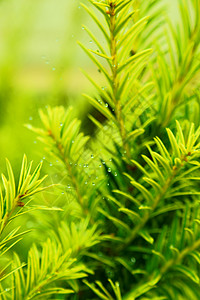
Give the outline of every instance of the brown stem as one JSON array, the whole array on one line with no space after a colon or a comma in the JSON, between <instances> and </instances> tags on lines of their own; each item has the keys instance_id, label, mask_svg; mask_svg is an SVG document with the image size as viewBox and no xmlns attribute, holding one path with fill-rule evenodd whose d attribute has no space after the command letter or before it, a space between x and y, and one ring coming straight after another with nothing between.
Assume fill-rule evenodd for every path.
<instances>
[{"instance_id":1,"label":"brown stem","mask_svg":"<svg viewBox=\"0 0 200 300\"><path fill-rule=\"evenodd\" d=\"M8 223L10 218L14 212L18 205L17 204L20 199L20 195L16 195L18 196L15 198L13 202L14 204L10 212L7 212L4 217L1 224L0 232L0 236L1 236L5 228Z\"/></svg>"},{"instance_id":2,"label":"brown stem","mask_svg":"<svg viewBox=\"0 0 200 300\"><path fill-rule=\"evenodd\" d=\"M119 84L118 77L118 69L117 48L117 43L116 38L114 32L116 27L116 23L115 4L112 2L110 2L109 12L110 18L110 42L111 40L110 48L112 60L112 64L111 68L112 74L112 89L113 101L115 105L115 114L119 125L122 142L124 148L126 152L127 157L130 158L130 151L129 146L126 140L127 139L126 135L126 131L123 117L122 112L121 102L118 95Z\"/></svg>"}]
</instances>

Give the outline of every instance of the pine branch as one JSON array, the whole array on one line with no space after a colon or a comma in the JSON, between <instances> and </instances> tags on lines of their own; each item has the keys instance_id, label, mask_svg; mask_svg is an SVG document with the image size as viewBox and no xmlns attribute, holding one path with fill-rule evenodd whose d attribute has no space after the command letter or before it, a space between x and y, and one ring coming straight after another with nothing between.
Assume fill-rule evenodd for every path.
<instances>
[{"instance_id":1,"label":"pine branch","mask_svg":"<svg viewBox=\"0 0 200 300\"><path fill-rule=\"evenodd\" d=\"M117 50L116 29L116 10L115 12L116 3L110 2L109 10L110 20L110 50L112 58L112 68L111 66L112 74L112 93L113 101L115 105L115 110L116 116L120 129L120 133L122 140L123 146L126 152L128 157L130 157L130 152L129 147L126 141L127 140L126 136L126 132L125 128L124 121L122 114L121 100L118 97L119 84L118 79L118 68L119 70L117 55Z\"/></svg>"},{"instance_id":2,"label":"pine branch","mask_svg":"<svg viewBox=\"0 0 200 300\"><path fill-rule=\"evenodd\" d=\"M2 175L2 179L4 187L4 191L0 190L0 202L1 200L0 209L0 217L1 221L0 228L0 237L3 233L8 224L12 222L14 218L26 213L30 210L24 209L28 207L28 202L25 204L24 202L33 195L46 189L48 187L41 187L41 185L47 176L42 177L44 178L39 179L42 165L41 163L38 165L32 174L31 173L32 161L28 166L26 156L24 155L22 163L21 171L19 181L17 189L12 168L9 161L7 159L6 161L8 176L8 180L3 173ZM20 230L20 226L9 233L1 240L0 245L0 249L4 249L0 254L2 255L9 250L11 247L10 245L9 248L5 248L6 244L18 238L20 239L21 236L30 231L25 231L21 233L16 233ZM17 242L13 242L12 246L16 243ZM33 208L36 209L37 207Z\"/></svg>"},{"instance_id":3,"label":"pine branch","mask_svg":"<svg viewBox=\"0 0 200 300\"><path fill-rule=\"evenodd\" d=\"M160 100L159 115L160 113L160 122L164 128L168 125L176 110L179 106L183 104L184 94L193 93L191 86L191 82L198 73L199 69L199 62L198 58L199 54L199 38L200 26L198 18L195 13L198 9L200 3L194 2L191 5L190 1L181 0L179 4L181 15L181 21L180 28L176 30L169 20L168 21L170 37L167 37L168 49L167 55L164 54L162 50L158 49L158 66L160 75L153 74L154 79L158 89L158 93ZM194 23L189 14L191 7L195 18ZM171 69L169 69L168 54L170 57Z\"/></svg>"},{"instance_id":4,"label":"pine branch","mask_svg":"<svg viewBox=\"0 0 200 300\"><path fill-rule=\"evenodd\" d=\"M82 5L91 16L106 38L109 45L109 55L107 55L105 50L101 48L101 53L92 52L104 58L107 62L110 68L110 72L108 72L98 60L91 54L91 50L89 50L79 43L80 45L102 72L105 76L110 88L107 89L105 99L107 99L110 108L102 99L100 104L93 98L86 96L90 103L104 115L108 120L112 120L118 128L124 153L129 161L131 157L131 146L130 141L127 136L127 117L125 111L127 108L127 102L124 102L124 99L129 98L129 94L133 85L144 68L145 63L151 52L150 48L139 52L131 57L129 57L130 49L130 39L133 42L136 37L145 27L147 18L138 21L129 30L129 23L136 11L133 11L126 15L127 11L131 8L132 1L125 2L121 1L98 2L90 1L101 13L105 18L107 27L100 27L98 19L92 11L84 5ZM87 75L92 83L102 95L101 88ZM94 41L98 46L100 43L95 37ZM90 37L94 36L89 32ZM110 36L108 41L108 31ZM123 94L126 93L127 97ZM112 107L112 113L110 110Z\"/></svg>"},{"instance_id":5,"label":"pine branch","mask_svg":"<svg viewBox=\"0 0 200 300\"><path fill-rule=\"evenodd\" d=\"M60 280L64 280L69 281L69 286L71 280L82 278L86 277L89 270L82 265L75 263L76 259L71 258L71 250L69 249L64 253L60 245L58 245L54 242L48 239L46 243L42 244L42 249L41 253L35 245L33 245L29 252L28 257L27 270L20 269L13 273L13 280L15 287L12 291L12 299L21 300L28 300L32 299L36 297L38 298L42 297L48 299L50 295L57 294L70 294L75 292L71 289L62 288L58 285ZM21 265L20 259L17 254L15 254L13 264L13 268Z\"/></svg>"},{"instance_id":6,"label":"pine branch","mask_svg":"<svg viewBox=\"0 0 200 300\"><path fill-rule=\"evenodd\" d=\"M143 203L139 205L136 204L136 211L128 209L127 210L120 207L119 210L130 216L132 212L132 220L135 224L135 217L138 220L132 231L127 226L127 231L128 235L124 242L119 246L118 251L121 251L131 244L138 235L138 234L143 236L144 232L142 230L150 219L152 215L163 200L179 195L194 195L200 194L195 191L187 190L183 192L177 193L174 192L173 186L175 183L177 191L181 189L181 173L183 173L187 165L191 165L193 160L200 155L199 151L195 149L199 148L198 138L199 140L199 130L198 128L195 134L193 125L191 125L188 141L184 136L179 123L177 121L177 128L179 135L176 139L171 131L167 128L168 135L172 149L172 154L170 154L160 140L155 139L157 145L160 150L160 155L153 151L149 148L152 160L145 156L142 156L150 168L154 175L145 170L142 166L135 161L133 162L144 174L143 180L147 182L154 190L149 190L143 185L134 180L129 174L128 176L133 186L140 191L144 199ZM126 224L123 225L121 221L112 217L113 218L101 211L101 213L105 214L108 218L121 226L122 225L126 228ZM149 237L144 236L144 238L149 240L150 243L154 241ZM191 177L187 180L194 180L196 179ZM183 188L188 186L184 183ZM156 180L151 178L156 178Z\"/></svg>"},{"instance_id":7,"label":"pine branch","mask_svg":"<svg viewBox=\"0 0 200 300\"><path fill-rule=\"evenodd\" d=\"M86 159L91 161L91 153L88 157L88 151L86 147L89 137L85 136L80 131L81 122L74 117L72 107L70 107L66 110L62 107L49 108L46 115L43 111L40 111L40 115L44 126L44 130L39 128L28 127L39 135L38 139L47 146L46 152L52 157L53 157L60 161L65 168L67 173L70 187L74 192L74 196L78 203L84 217L91 213L91 218L95 206L95 202L90 204L89 199L95 195L97 187L102 181L95 179L96 177L87 174L85 166L86 166ZM82 166L82 172L79 172L78 166ZM95 180L96 184L92 181Z\"/></svg>"}]
</instances>

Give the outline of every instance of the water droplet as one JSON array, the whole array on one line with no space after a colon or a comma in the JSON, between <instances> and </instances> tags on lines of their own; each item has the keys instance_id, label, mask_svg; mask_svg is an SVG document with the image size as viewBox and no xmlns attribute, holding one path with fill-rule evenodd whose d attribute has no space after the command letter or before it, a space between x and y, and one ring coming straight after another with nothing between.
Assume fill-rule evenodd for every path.
<instances>
[{"instance_id":1,"label":"water droplet","mask_svg":"<svg viewBox=\"0 0 200 300\"><path fill-rule=\"evenodd\" d=\"M114 273L112 270L108 269L106 271L107 277L111 279L112 277L113 279Z\"/></svg>"},{"instance_id":2,"label":"water droplet","mask_svg":"<svg viewBox=\"0 0 200 300\"><path fill-rule=\"evenodd\" d=\"M108 172L111 172L111 168L108 168Z\"/></svg>"},{"instance_id":3,"label":"water droplet","mask_svg":"<svg viewBox=\"0 0 200 300\"><path fill-rule=\"evenodd\" d=\"M85 182L86 186L88 182L86 180Z\"/></svg>"},{"instance_id":4,"label":"water droplet","mask_svg":"<svg viewBox=\"0 0 200 300\"><path fill-rule=\"evenodd\" d=\"M72 140L72 145L74 142L74 140Z\"/></svg>"},{"instance_id":5,"label":"water droplet","mask_svg":"<svg viewBox=\"0 0 200 300\"><path fill-rule=\"evenodd\" d=\"M60 123L61 128L63 125L63 123Z\"/></svg>"},{"instance_id":6,"label":"water droplet","mask_svg":"<svg viewBox=\"0 0 200 300\"><path fill-rule=\"evenodd\" d=\"M67 187L69 190L71 188L69 184L68 183Z\"/></svg>"},{"instance_id":7,"label":"water droplet","mask_svg":"<svg viewBox=\"0 0 200 300\"><path fill-rule=\"evenodd\" d=\"M57 69L54 67L53 66L52 71L55 71Z\"/></svg>"},{"instance_id":8,"label":"water droplet","mask_svg":"<svg viewBox=\"0 0 200 300\"><path fill-rule=\"evenodd\" d=\"M110 158L109 161L112 162L112 158Z\"/></svg>"},{"instance_id":9,"label":"water droplet","mask_svg":"<svg viewBox=\"0 0 200 300\"><path fill-rule=\"evenodd\" d=\"M105 107L108 107L108 103L105 103Z\"/></svg>"},{"instance_id":10,"label":"water droplet","mask_svg":"<svg viewBox=\"0 0 200 300\"><path fill-rule=\"evenodd\" d=\"M134 263L136 262L136 260L133 256L131 259L131 263L135 264Z\"/></svg>"},{"instance_id":11,"label":"water droplet","mask_svg":"<svg viewBox=\"0 0 200 300\"><path fill-rule=\"evenodd\" d=\"M51 163L48 165L52 166L54 164Z\"/></svg>"},{"instance_id":12,"label":"water droplet","mask_svg":"<svg viewBox=\"0 0 200 300\"><path fill-rule=\"evenodd\" d=\"M82 31L83 30L86 28L82 27Z\"/></svg>"},{"instance_id":13,"label":"water droplet","mask_svg":"<svg viewBox=\"0 0 200 300\"><path fill-rule=\"evenodd\" d=\"M107 183L107 187L108 186L111 184Z\"/></svg>"},{"instance_id":14,"label":"water droplet","mask_svg":"<svg viewBox=\"0 0 200 300\"><path fill-rule=\"evenodd\" d=\"M64 195L64 192L60 193L63 195Z\"/></svg>"},{"instance_id":15,"label":"water droplet","mask_svg":"<svg viewBox=\"0 0 200 300\"><path fill-rule=\"evenodd\" d=\"M99 168L103 167L101 166L103 165L99 165Z\"/></svg>"},{"instance_id":16,"label":"water droplet","mask_svg":"<svg viewBox=\"0 0 200 300\"><path fill-rule=\"evenodd\" d=\"M115 171L114 176L118 176L117 171L116 173Z\"/></svg>"},{"instance_id":17,"label":"water droplet","mask_svg":"<svg viewBox=\"0 0 200 300\"><path fill-rule=\"evenodd\" d=\"M92 185L95 186L95 183L93 181Z\"/></svg>"},{"instance_id":18,"label":"water droplet","mask_svg":"<svg viewBox=\"0 0 200 300\"><path fill-rule=\"evenodd\" d=\"M45 160L46 159L44 155L43 160Z\"/></svg>"},{"instance_id":19,"label":"water droplet","mask_svg":"<svg viewBox=\"0 0 200 300\"><path fill-rule=\"evenodd\" d=\"M94 155L92 153L91 158L94 158Z\"/></svg>"},{"instance_id":20,"label":"water droplet","mask_svg":"<svg viewBox=\"0 0 200 300\"><path fill-rule=\"evenodd\" d=\"M93 43L91 39L89 43Z\"/></svg>"}]
</instances>

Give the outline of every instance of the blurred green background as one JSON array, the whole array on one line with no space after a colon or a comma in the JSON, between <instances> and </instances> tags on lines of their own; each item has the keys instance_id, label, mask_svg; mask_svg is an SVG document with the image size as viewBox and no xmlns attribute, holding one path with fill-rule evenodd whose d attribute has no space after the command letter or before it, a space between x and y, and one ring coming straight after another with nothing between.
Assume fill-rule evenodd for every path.
<instances>
[{"instance_id":1,"label":"blurred green background","mask_svg":"<svg viewBox=\"0 0 200 300\"><path fill-rule=\"evenodd\" d=\"M77 111L80 117L86 116L88 111L88 106L81 94L82 92L91 93L92 86L82 74L79 68L87 69L87 72L94 77L98 77L99 75L96 69L79 47L75 41L80 40L87 46L91 47L91 43L90 39L82 29L82 24L86 24L93 30L93 24L89 17L80 5L80 0L0 0L0 167L1 171L5 172L5 157L9 158L15 170L19 169L23 153L27 154L28 158L38 161L42 158L40 148L34 134L24 127L24 123L30 123L36 126L39 125L38 108L45 108L46 105L67 105L72 104L78 107ZM177 11L174 0L164 1L168 4L171 17L173 18Z\"/></svg>"}]
</instances>

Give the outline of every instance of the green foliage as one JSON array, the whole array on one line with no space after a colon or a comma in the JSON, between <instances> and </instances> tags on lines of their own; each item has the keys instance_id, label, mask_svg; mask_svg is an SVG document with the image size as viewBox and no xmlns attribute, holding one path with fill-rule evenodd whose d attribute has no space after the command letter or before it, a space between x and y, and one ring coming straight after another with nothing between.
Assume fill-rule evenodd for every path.
<instances>
[{"instance_id":1,"label":"green foliage","mask_svg":"<svg viewBox=\"0 0 200 300\"><path fill-rule=\"evenodd\" d=\"M47 240L47 242L42 245L42 250L39 251L37 247L33 245L28 254L27 270L25 273L21 267L21 263L19 258L16 253L14 257L13 267L17 269L13 274L13 283L16 288L12 290L12 299L26 299L41 298L48 297L53 294L68 294L73 293L73 290L60 287L54 283L64 279L68 281L87 276L85 272L84 274L85 268L80 265L73 266L76 259L71 258L71 250L63 252L61 245L58 245L54 242Z\"/></svg>"},{"instance_id":2,"label":"green foliage","mask_svg":"<svg viewBox=\"0 0 200 300\"><path fill-rule=\"evenodd\" d=\"M37 206L29 206L30 201L31 200L27 201L31 196L39 192L43 191L46 187L41 187L42 182L45 180L46 176L40 179L40 171L42 164L40 163L33 172L31 175L32 161L27 165L27 159L24 154L18 186L16 188L15 178L10 163L7 159L6 162L8 175L7 179L4 174L2 174L3 192L1 187L0 193L1 197L1 206L0 210L1 224L0 230L1 240L1 256L12 247L16 242L20 240L22 235L27 232L18 233L20 227L13 230L5 235L3 233L6 227L16 218L24 214L33 209L37 209ZM13 244L11 244L7 249L6 246L12 241L15 240Z\"/></svg>"},{"instance_id":3,"label":"green foliage","mask_svg":"<svg viewBox=\"0 0 200 300\"><path fill-rule=\"evenodd\" d=\"M163 299L174 300L199 299L200 289L200 276L199 272L200 256L200 193L199 189L200 169L199 85L196 79L199 75L199 44L200 24L198 16L200 5L198 0L180 0L179 5L180 16L177 24L173 24L163 16L165 11L161 0L147 2L136 0L97 1L89 0L83 7L95 23L104 42L91 32L87 27L83 27L98 49L89 49L79 41L79 45L97 67L103 80L98 82L84 71L86 76L96 89L96 95L84 95L103 118L102 123L91 114L89 117L95 128L92 138L84 135L81 124L72 107L48 107L44 110L40 110L41 128L37 128L29 124L25 125L37 134L38 140L45 145L44 150L46 159L49 163L49 174L56 184L51 196L53 200L53 207L45 207L41 205L30 206L27 199L47 188L41 185L46 177L39 179L41 164L31 173L32 162L28 165L24 156L17 189L11 165L7 160L8 179L2 174L1 211L1 254L4 259L0 279L1 299L74 299L134 300ZM45 241L38 246L35 241L28 253L27 264L21 262L20 254L10 250L28 231L19 232L19 228L10 229L8 225L17 217L21 217L37 209L36 216L41 219L38 229L45 231ZM43 215L43 209L48 210L48 215ZM8 255L12 255L11 261L7 263Z\"/></svg>"}]
</instances>

